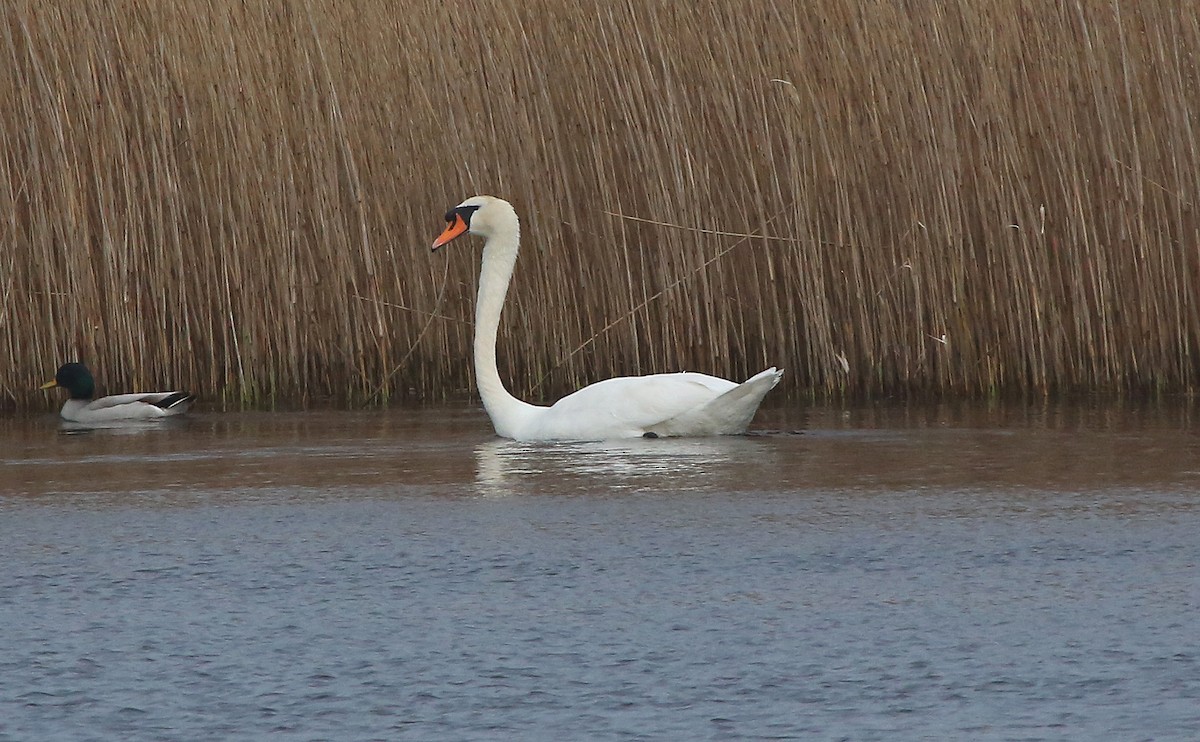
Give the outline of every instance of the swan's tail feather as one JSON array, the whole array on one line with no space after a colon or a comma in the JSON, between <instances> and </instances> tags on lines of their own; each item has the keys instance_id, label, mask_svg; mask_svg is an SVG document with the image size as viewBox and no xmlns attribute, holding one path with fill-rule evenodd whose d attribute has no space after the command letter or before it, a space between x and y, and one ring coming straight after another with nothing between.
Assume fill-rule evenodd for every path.
<instances>
[{"instance_id":1,"label":"swan's tail feather","mask_svg":"<svg viewBox=\"0 0 1200 742\"><path fill-rule=\"evenodd\" d=\"M771 367L757 374L741 384L700 406L650 427L646 432L661 436L686 436L735 435L745 433L765 395L778 384L783 374L782 370Z\"/></svg>"}]
</instances>

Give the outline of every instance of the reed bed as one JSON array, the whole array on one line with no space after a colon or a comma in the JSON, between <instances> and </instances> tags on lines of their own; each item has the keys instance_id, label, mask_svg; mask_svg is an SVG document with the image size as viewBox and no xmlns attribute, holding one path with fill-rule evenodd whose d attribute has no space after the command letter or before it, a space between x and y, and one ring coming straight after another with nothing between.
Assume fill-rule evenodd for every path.
<instances>
[{"instance_id":1,"label":"reed bed","mask_svg":"<svg viewBox=\"0 0 1200 742\"><path fill-rule=\"evenodd\" d=\"M1162 1L1095 3L819 0L816 4L759 0L576 2L500 0L496 2L159 0L72 2L8 0L0 21L0 405L49 405L35 387L67 359L85 360L110 389L186 386L218 406L461 398L473 389L469 345L479 245L465 240L432 257L427 249L446 208L477 192L507 197L523 216L523 249L502 327L500 358L514 392L542 401L609 375L692 369L739 378L772 364L788 368L784 391L796 395L942 395L1052 394L1070 391L1186 393L1200 382L1197 219L1200 26L1190 4Z\"/></svg>"}]
</instances>

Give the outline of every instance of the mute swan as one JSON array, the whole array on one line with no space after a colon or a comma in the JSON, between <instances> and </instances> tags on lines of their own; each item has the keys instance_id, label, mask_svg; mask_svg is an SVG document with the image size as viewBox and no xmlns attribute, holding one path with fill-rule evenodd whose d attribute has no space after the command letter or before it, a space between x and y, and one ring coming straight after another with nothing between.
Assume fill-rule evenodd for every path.
<instances>
[{"instance_id":1,"label":"mute swan","mask_svg":"<svg viewBox=\"0 0 1200 742\"><path fill-rule=\"evenodd\" d=\"M499 198L474 195L446 213L447 227L432 244L433 252L466 232L485 237L476 308L474 346L474 361L477 384L482 401L498 435L521 441L594 440L635 437L702 436L744 433L766 393L777 384L783 373L772 366L740 384L720 378L691 372L613 378L595 383L563 398L550 407L537 406L516 399L505 388L496 365L496 344L499 321L519 249L519 220L511 204Z\"/></svg>"},{"instance_id":2,"label":"mute swan","mask_svg":"<svg viewBox=\"0 0 1200 742\"><path fill-rule=\"evenodd\" d=\"M194 397L184 392L164 392L121 394L94 399L95 383L91 372L82 363L67 363L59 368L54 379L42 385L42 389L61 387L67 389L70 394L61 411L61 417L68 421L86 423L128 420L150 420L182 414L188 409Z\"/></svg>"}]
</instances>

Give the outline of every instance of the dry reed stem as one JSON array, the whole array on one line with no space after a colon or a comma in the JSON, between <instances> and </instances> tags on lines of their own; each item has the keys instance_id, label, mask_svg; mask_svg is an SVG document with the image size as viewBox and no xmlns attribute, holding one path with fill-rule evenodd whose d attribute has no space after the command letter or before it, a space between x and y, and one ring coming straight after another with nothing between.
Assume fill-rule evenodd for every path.
<instances>
[{"instance_id":1,"label":"dry reed stem","mask_svg":"<svg viewBox=\"0 0 1200 742\"><path fill-rule=\"evenodd\" d=\"M275 404L459 397L471 391L470 325L426 315L471 316L478 248L461 241L448 258L430 258L426 248L445 208L479 191L507 197L523 216L524 245L501 333L500 362L514 390L538 386L542 401L606 376L689 369L742 378L771 363L789 368L785 391L812 394L1041 394L1074 390L1185 392L1197 386L1200 156L1198 152L1200 21L1187 3L932 2L922 5L825 0L817 7L767 0L684 3L472 3L468 23L447 24L445 6L420 0L271 4L226 0L51 3L11 0L0 17L0 405L48 407L52 400L33 388L64 359L84 359L110 389L189 386L215 406ZM729 238L770 233L760 246L726 254Z\"/></svg>"}]
</instances>

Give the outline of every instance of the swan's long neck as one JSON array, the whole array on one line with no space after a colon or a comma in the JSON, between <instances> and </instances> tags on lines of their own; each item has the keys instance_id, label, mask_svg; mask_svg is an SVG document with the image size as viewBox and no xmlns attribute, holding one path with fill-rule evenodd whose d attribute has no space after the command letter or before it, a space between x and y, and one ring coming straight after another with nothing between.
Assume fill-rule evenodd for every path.
<instances>
[{"instance_id":1,"label":"swan's long neck","mask_svg":"<svg viewBox=\"0 0 1200 742\"><path fill-rule=\"evenodd\" d=\"M519 222L514 212L510 219L494 227L484 246L476 306L474 348L474 360L477 388L498 435L513 438L519 437L519 428L541 409L516 399L506 389L499 374L496 358L496 347L499 321L511 279L519 247Z\"/></svg>"}]
</instances>

